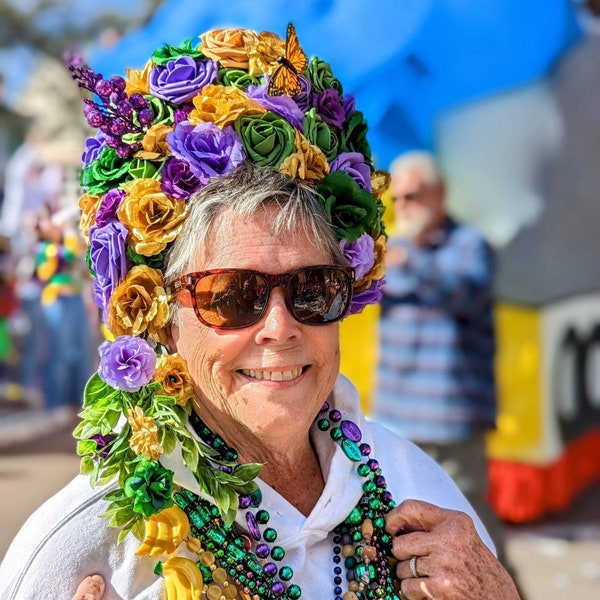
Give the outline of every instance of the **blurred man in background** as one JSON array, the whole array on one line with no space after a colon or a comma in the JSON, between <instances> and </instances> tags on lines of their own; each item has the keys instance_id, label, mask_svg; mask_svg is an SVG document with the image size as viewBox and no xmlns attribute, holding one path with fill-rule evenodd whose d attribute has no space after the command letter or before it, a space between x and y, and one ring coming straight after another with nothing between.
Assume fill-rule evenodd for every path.
<instances>
[{"instance_id":1,"label":"blurred man in background","mask_svg":"<svg viewBox=\"0 0 600 600\"><path fill-rule=\"evenodd\" d=\"M421 446L449 472L483 520L503 557L502 530L485 498L487 483L487 464L485 452L485 432L495 427L496 407L494 372L495 341L492 312L492 286L494 271L494 255L490 246L478 231L451 218L446 211L446 186L438 165L431 154L414 151L398 157L390 166L396 230L390 236L386 258L386 282L382 304L378 380L373 417Z\"/></svg>"}]
</instances>

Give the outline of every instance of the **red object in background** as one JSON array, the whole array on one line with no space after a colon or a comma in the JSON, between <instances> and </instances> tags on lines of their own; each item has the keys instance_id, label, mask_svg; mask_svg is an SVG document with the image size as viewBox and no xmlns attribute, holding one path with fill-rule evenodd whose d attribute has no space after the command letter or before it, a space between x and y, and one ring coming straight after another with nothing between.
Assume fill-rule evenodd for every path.
<instances>
[{"instance_id":1,"label":"red object in background","mask_svg":"<svg viewBox=\"0 0 600 600\"><path fill-rule=\"evenodd\" d=\"M13 279L6 280L3 276L0 280L0 318L7 318L14 314L18 307L18 302L15 290L15 283Z\"/></svg>"}]
</instances>

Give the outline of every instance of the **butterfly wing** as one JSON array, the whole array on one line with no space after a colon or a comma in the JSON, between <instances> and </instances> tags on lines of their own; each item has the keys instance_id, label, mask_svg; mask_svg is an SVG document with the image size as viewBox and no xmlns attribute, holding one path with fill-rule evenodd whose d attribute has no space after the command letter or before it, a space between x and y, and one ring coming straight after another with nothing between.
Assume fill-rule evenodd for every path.
<instances>
[{"instance_id":1,"label":"butterfly wing","mask_svg":"<svg viewBox=\"0 0 600 600\"><path fill-rule=\"evenodd\" d=\"M295 70L296 74L304 73L308 65L308 60L306 55L300 46L297 34L293 23L288 24L286 39L286 55L285 57L287 61Z\"/></svg>"},{"instance_id":2,"label":"butterfly wing","mask_svg":"<svg viewBox=\"0 0 600 600\"><path fill-rule=\"evenodd\" d=\"M294 25L290 22L287 29L285 55L277 58L279 65L273 74L270 80L267 93L271 96L277 96L285 94L290 96L294 96L300 93L302 88L299 80L298 75L306 70L308 63L307 57L300 46Z\"/></svg>"},{"instance_id":3,"label":"butterfly wing","mask_svg":"<svg viewBox=\"0 0 600 600\"><path fill-rule=\"evenodd\" d=\"M282 62L270 78L267 94L271 96L280 96L286 94L293 97L301 91L301 86L297 75L293 69L289 68L289 66Z\"/></svg>"}]
</instances>

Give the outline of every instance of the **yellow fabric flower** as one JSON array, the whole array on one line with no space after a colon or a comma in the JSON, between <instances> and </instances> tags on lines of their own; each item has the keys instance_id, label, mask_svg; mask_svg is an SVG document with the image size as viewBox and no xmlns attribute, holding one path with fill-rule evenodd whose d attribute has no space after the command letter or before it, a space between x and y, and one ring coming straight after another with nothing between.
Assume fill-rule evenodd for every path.
<instances>
[{"instance_id":1,"label":"yellow fabric flower","mask_svg":"<svg viewBox=\"0 0 600 600\"><path fill-rule=\"evenodd\" d=\"M390 185L391 179L390 174L387 172L382 170L378 170L371 173L372 192L377 198L381 198L388 189Z\"/></svg>"},{"instance_id":2,"label":"yellow fabric flower","mask_svg":"<svg viewBox=\"0 0 600 600\"><path fill-rule=\"evenodd\" d=\"M155 340L163 344L167 344L167 337L164 327L168 320L169 312L168 297L165 291L161 271L149 267L145 265L136 265L128 273L123 280L114 290L110 298L108 312L107 325L112 335L116 337L123 335L139 336L146 332Z\"/></svg>"},{"instance_id":3,"label":"yellow fabric flower","mask_svg":"<svg viewBox=\"0 0 600 600\"><path fill-rule=\"evenodd\" d=\"M285 42L279 35L269 32L261 32L256 42L251 42L248 47L249 62L248 71L251 76L260 76L263 72L271 75L279 65L276 59L280 56L285 56Z\"/></svg>"},{"instance_id":4,"label":"yellow fabric flower","mask_svg":"<svg viewBox=\"0 0 600 600\"><path fill-rule=\"evenodd\" d=\"M244 92L236 87L210 84L204 87L202 91L193 98L194 109L188 114L188 121L194 125L207 121L211 121L222 129L228 125L232 125L241 114L263 114L267 110L254 100L249 98Z\"/></svg>"},{"instance_id":5,"label":"yellow fabric flower","mask_svg":"<svg viewBox=\"0 0 600 600\"><path fill-rule=\"evenodd\" d=\"M166 138L167 134L173 131L173 126L161 124L157 124L148 129L142 139L142 149L135 153L135 157L145 160L154 161L162 160L171 154Z\"/></svg>"},{"instance_id":6,"label":"yellow fabric flower","mask_svg":"<svg viewBox=\"0 0 600 600\"><path fill-rule=\"evenodd\" d=\"M248 49L248 45L258 43L258 36L253 32L245 29L235 28L229 28L225 29L218 29L210 31L200 36L202 43L200 49L204 55L212 59L220 62L223 67L230 67L247 70L249 64Z\"/></svg>"},{"instance_id":7,"label":"yellow fabric flower","mask_svg":"<svg viewBox=\"0 0 600 600\"><path fill-rule=\"evenodd\" d=\"M98 209L101 200L101 196L92 195L85 193L79 197L78 205L81 210L79 228L87 243L89 242L89 230L91 226L95 224L96 213Z\"/></svg>"},{"instance_id":8,"label":"yellow fabric flower","mask_svg":"<svg viewBox=\"0 0 600 600\"><path fill-rule=\"evenodd\" d=\"M128 421L132 431L129 440L129 447L138 455L144 455L148 460L157 461L163 453L165 451L159 442L158 435L158 427L155 420L145 416L141 407L137 406L132 410L128 410Z\"/></svg>"},{"instance_id":9,"label":"yellow fabric flower","mask_svg":"<svg viewBox=\"0 0 600 600\"><path fill-rule=\"evenodd\" d=\"M354 285L354 291L358 293L367 289L371 286L373 282L382 278L385 274L385 260L386 239L383 235L375 240L374 255L375 253L375 263L369 272Z\"/></svg>"},{"instance_id":10,"label":"yellow fabric flower","mask_svg":"<svg viewBox=\"0 0 600 600\"><path fill-rule=\"evenodd\" d=\"M306 184L313 184L323 180L330 170L327 160L321 149L309 142L306 137L298 131L295 131L295 144L297 148L297 152L286 157L278 169L293 178L297 179Z\"/></svg>"},{"instance_id":11,"label":"yellow fabric flower","mask_svg":"<svg viewBox=\"0 0 600 600\"><path fill-rule=\"evenodd\" d=\"M161 191L160 183L154 179L136 179L127 183L123 188L127 194L121 203L117 212L118 219L126 226L130 233L128 242L138 254L145 256L155 256L164 250L168 244L176 238L183 224L187 211L187 204L180 200L170 198Z\"/></svg>"},{"instance_id":12,"label":"yellow fabric flower","mask_svg":"<svg viewBox=\"0 0 600 600\"><path fill-rule=\"evenodd\" d=\"M126 86L125 90L128 96L134 93L145 94L149 94L149 75L154 65L152 61L148 61L145 65L142 70L126 68Z\"/></svg>"},{"instance_id":13,"label":"yellow fabric flower","mask_svg":"<svg viewBox=\"0 0 600 600\"><path fill-rule=\"evenodd\" d=\"M187 364L184 358L177 353L172 354L163 354L158 359L157 368L153 378L154 381L161 383L165 394L175 397L177 404L184 407L194 395L193 384L187 368Z\"/></svg>"}]
</instances>

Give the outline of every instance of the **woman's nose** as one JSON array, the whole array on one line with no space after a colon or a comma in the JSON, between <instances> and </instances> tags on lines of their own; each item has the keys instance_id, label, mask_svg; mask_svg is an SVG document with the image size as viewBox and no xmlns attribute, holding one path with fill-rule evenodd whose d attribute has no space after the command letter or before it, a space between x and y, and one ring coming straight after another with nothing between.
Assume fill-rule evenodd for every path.
<instances>
[{"instance_id":1,"label":"woman's nose","mask_svg":"<svg viewBox=\"0 0 600 600\"><path fill-rule=\"evenodd\" d=\"M262 318L259 323L259 329L257 333L257 341L261 342L268 341L285 341L298 336L300 332L300 323L293 316L286 305L284 292L279 286L272 290L268 305Z\"/></svg>"}]
</instances>

